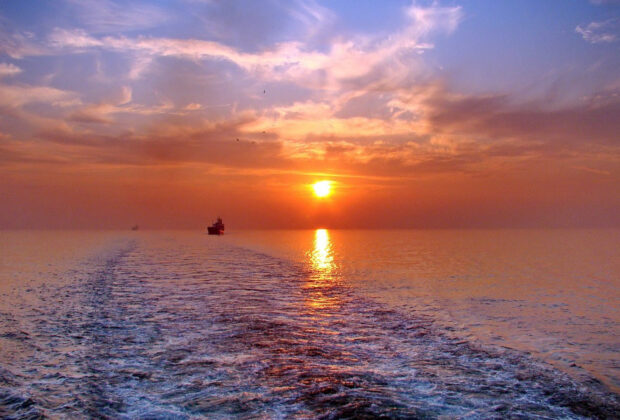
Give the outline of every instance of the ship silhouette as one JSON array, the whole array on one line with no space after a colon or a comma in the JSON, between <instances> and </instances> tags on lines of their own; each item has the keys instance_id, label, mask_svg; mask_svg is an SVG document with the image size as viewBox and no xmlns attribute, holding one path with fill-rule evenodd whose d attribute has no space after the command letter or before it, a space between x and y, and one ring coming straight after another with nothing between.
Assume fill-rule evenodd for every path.
<instances>
[{"instance_id":1,"label":"ship silhouette","mask_svg":"<svg viewBox=\"0 0 620 420\"><path fill-rule=\"evenodd\" d=\"M212 225L208 227L207 228L208 234L211 235L223 235L225 227L221 217L218 217L216 222Z\"/></svg>"}]
</instances>

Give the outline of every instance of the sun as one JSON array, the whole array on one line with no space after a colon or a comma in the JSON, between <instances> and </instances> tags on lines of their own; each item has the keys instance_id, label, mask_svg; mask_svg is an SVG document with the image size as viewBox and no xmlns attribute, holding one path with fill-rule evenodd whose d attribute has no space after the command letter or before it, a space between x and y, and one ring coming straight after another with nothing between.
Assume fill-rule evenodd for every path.
<instances>
[{"instance_id":1,"label":"sun","mask_svg":"<svg viewBox=\"0 0 620 420\"><path fill-rule=\"evenodd\" d=\"M323 180L325 181L319 181L312 185L314 193L316 196L321 198L329 196L331 193L331 181Z\"/></svg>"}]
</instances>

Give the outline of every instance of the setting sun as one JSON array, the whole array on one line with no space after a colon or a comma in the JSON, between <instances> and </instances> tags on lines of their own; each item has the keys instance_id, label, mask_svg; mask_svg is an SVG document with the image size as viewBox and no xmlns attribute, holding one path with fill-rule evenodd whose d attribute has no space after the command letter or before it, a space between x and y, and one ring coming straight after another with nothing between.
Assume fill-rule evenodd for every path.
<instances>
[{"instance_id":1,"label":"setting sun","mask_svg":"<svg viewBox=\"0 0 620 420\"><path fill-rule=\"evenodd\" d=\"M313 184L313 188L314 194L318 197L326 197L331 194L331 181L320 181Z\"/></svg>"}]
</instances>

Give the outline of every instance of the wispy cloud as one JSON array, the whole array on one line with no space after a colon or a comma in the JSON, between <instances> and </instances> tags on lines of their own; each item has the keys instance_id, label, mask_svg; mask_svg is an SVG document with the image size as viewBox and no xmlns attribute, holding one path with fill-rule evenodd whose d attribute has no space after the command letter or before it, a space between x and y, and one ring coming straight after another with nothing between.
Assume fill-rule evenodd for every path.
<instances>
[{"instance_id":1,"label":"wispy cloud","mask_svg":"<svg viewBox=\"0 0 620 420\"><path fill-rule=\"evenodd\" d=\"M23 70L11 63L0 63L0 77L11 76L23 72L21 71Z\"/></svg>"},{"instance_id":2,"label":"wispy cloud","mask_svg":"<svg viewBox=\"0 0 620 420\"><path fill-rule=\"evenodd\" d=\"M291 4L285 5L289 15L302 24L306 31L306 36L311 37L318 34L331 24L335 23L336 17L334 13L327 8L322 6L313 0L294 0Z\"/></svg>"},{"instance_id":3,"label":"wispy cloud","mask_svg":"<svg viewBox=\"0 0 620 420\"><path fill-rule=\"evenodd\" d=\"M608 43L617 41L620 31L620 19L615 18L597 22L592 22L586 25L579 25L574 29L578 33L587 41L594 44L599 43Z\"/></svg>"},{"instance_id":4,"label":"wispy cloud","mask_svg":"<svg viewBox=\"0 0 620 420\"><path fill-rule=\"evenodd\" d=\"M134 31L153 27L162 23L171 18L170 13L150 4L139 3L130 0L121 2L110 0L65 0L67 4L71 7L78 17L80 24L91 32L103 32Z\"/></svg>"},{"instance_id":5,"label":"wispy cloud","mask_svg":"<svg viewBox=\"0 0 620 420\"><path fill-rule=\"evenodd\" d=\"M35 56L44 54L46 48L37 41L33 33L25 31L15 31L10 29L0 21L0 54L5 54L14 59L20 59L29 56Z\"/></svg>"},{"instance_id":6,"label":"wispy cloud","mask_svg":"<svg viewBox=\"0 0 620 420\"><path fill-rule=\"evenodd\" d=\"M593 100L552 110L543 102L531 102L523 104L512 104L509 95L457 95L439 91L424 102L429 108L425 111L431 133L451 133L471 136L482 140L486 139L494 141L515 139L524 143L533 142L541 144L554 144L554 149L563 148L586 148L598 145L615 145L617 141L617 133L620 128L620 121L613 116L620 113L620 101L614 91L600 93L593 96Z\"/></svg>"},{"instance_id":7,"label":"wispy cloud","mask_svg":"<svg viewBox=\"0 0 620 420\"><path fill-rule=\"evenodd\" d=\"M620 4L620 0L590 0L590 3L597 5L614 4Z\"/></svg>"},{"instance_id":8,"label":"wispy cloud","mask_svg":"<svg viewBox=\"0 0 620 420\"><path fill-rule=\"evenodd\" d=\"M114 121L108 115L124 111L123 110L122 106L128 104L132 98L132 92L131 88L127 86L123 86L118 93L115 94L105 100L95 104L90 104L80 108L74 112L69 116L69 120L86 123L110 123Z\"/></svg>"},{"instance_id":9,"label":"wispy cloud","mask_svg":"<svg viewBox=\"0 0 620 420\"><path fill-rule=\"evenodd\" d=\"M19 108L26 104L41 103L62 107L73 106L80 103L79 99L79 95L74 92L66 91L51 87L43 86L17 85L4 85L0 84L0 105L13 108Z\"/></svg>"},{"instance_id":10,"label":"wispy cloud","mask_svg":"<svg viewBox=\"0 0 620 420\"><path fill-rule=\"evenodd\" d=\"M587 172L598 175L606 176L610 176L612 175L610 171L597 169L586 167L580 166L576 166L575 169L581 170Z\"/></svg>"},{"instance_id":11,"label":"wispy cloud","mask_svg":"<svg viewBox=\"0 0 620 420\"><path fill-rule=\"evenodd\" d=\"M222 43L197 39L180 39L141 37L137 38L119 37L96 37L81 29L72 30L60 29L55 30L50 37L51 45L57 48L79 51L94 48L139 54L139 62L131 72L134 77L144 71L144 66L149 64L149 57L177 57L192 60L225 60L233 63L253 75L270 80L289 80L299 83L309 83L314 87L325 87L332 88L340 81L362 77L387 61L404 60L403 54L433 48L426 40L428 36L437 32L449 33L455 30L462 15L461 9L457 7L446 8L440 7L421 8L412 7L404 11L410 20L407 26L386 39L361 36L354 39L346 39L334 40L327 52L319 51L304 43L297 41L283 42L255 53L248 53ZM309 19L324 19L323 15L309 14Z\"/></svg>"}]
</instances>

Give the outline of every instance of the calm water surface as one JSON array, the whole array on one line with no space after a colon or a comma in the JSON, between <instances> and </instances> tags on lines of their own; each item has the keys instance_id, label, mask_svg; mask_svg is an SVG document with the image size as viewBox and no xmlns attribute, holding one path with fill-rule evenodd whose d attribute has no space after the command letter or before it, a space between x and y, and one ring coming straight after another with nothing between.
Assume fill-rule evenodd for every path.
<instances>
[{"instance_id":1,"label":"calm water surface","mask_svg":"<svg viewBox=\"0 0 620 420\"><path fill-rule=\"evenodd\" d=\"M0 232L0 417L223 418L349 418L372 417L546 418L615 417L620 410L617 393L620 386L618 288L620 235L618 231L238 231L216 238L195 232Z\"/></svg>"}]
</instances>

